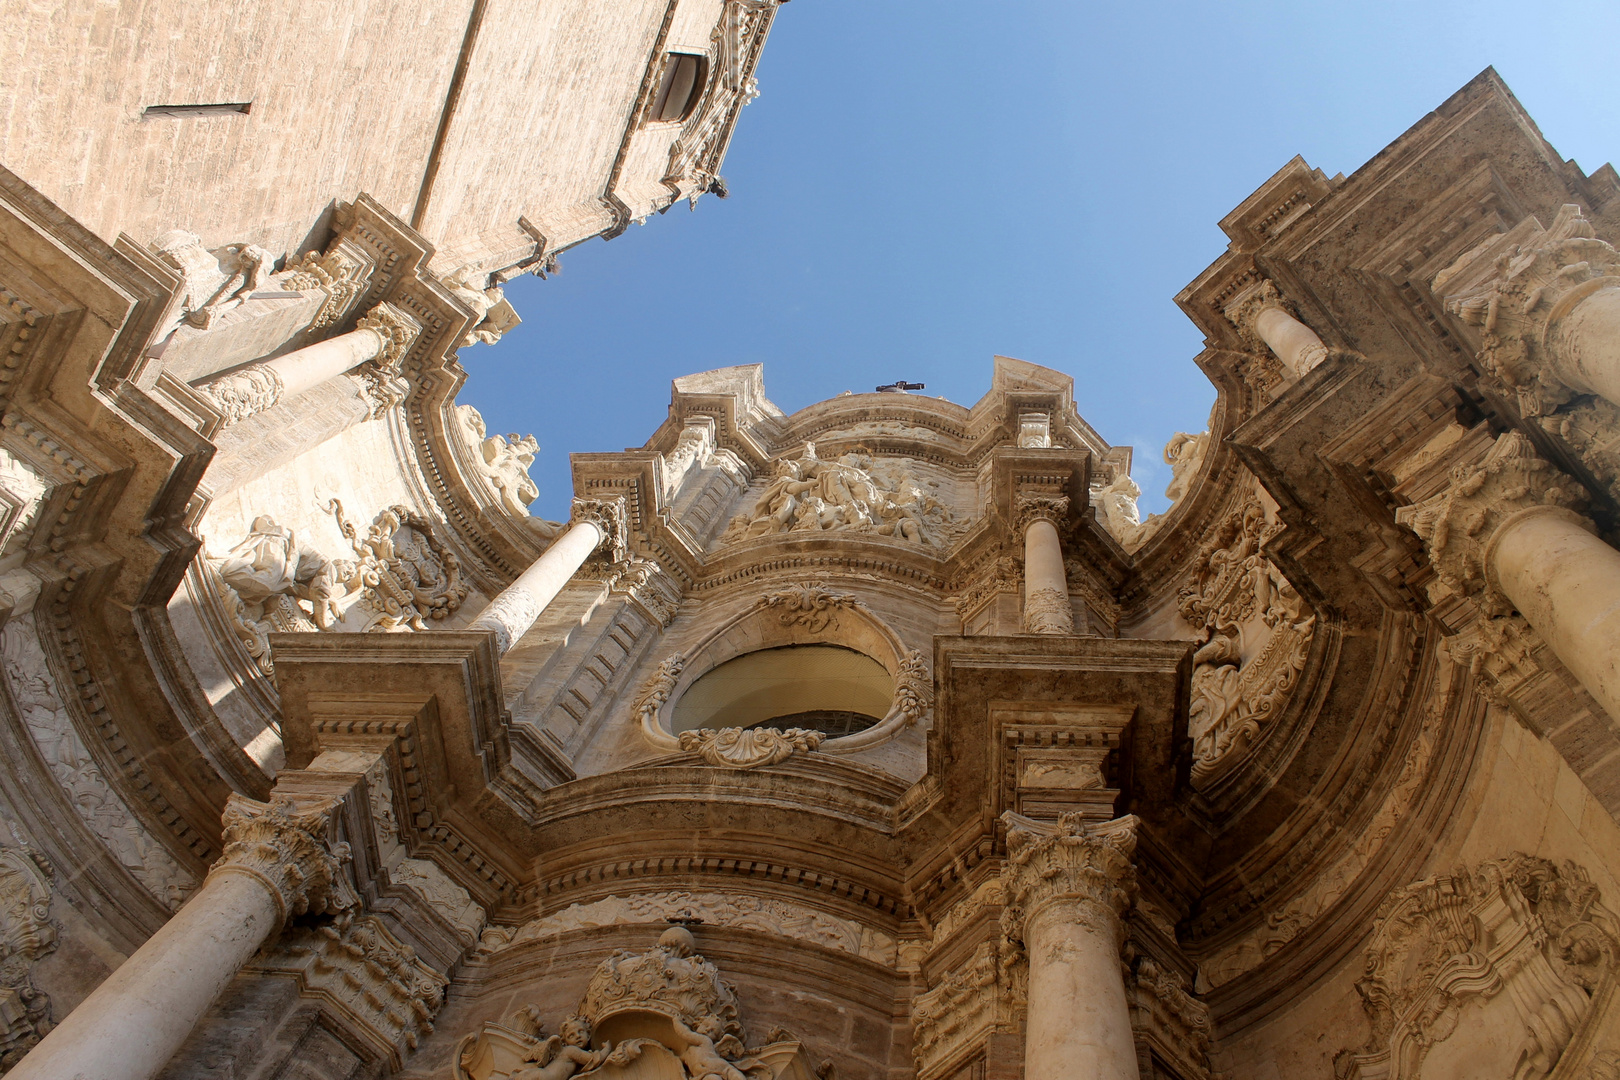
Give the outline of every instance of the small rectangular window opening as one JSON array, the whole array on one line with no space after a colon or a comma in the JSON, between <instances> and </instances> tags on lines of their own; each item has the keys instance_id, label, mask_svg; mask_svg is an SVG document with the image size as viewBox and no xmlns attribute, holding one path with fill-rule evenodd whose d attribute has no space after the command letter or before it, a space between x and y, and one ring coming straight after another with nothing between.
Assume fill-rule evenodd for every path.
<instances>
[{"instance_id":1,"label":"small rectangular window opening","mask_svg":"<svg viewBox=\"0 0 1620 1080\"><path fill-rule=\"evenodd\" d=\"M246 114L250 112L252 102L239 102L233 103L160 105L147 106L142 113L142 119L163 118L185 118L224 114Z\"/></svg>"}]
</instances>

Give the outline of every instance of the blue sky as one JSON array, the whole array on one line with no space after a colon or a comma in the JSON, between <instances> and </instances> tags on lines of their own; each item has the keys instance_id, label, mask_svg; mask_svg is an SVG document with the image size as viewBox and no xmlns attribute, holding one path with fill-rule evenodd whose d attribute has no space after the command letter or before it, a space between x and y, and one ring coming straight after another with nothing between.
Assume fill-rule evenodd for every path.
<instances>
[{"instance_id":1,"label":"blue sky","mask_svg":"<svg viewBox=\"0 0 1620 1080\"><path fill-rule=\"evenodd\" d=\"M726 365L764 362L767 392L784 411L902 377L966 406L984 394L996 352L1072 374L1080 411L1111 443L1133 445L1144 511L1161 509L1168 472L1158 453L1175 430L1202 430L1215 395L1193 361L1202 339L1171 298L1226 247L1216 222L1296 153L1325 172L1349 174L1488 65L1494 65L1557 149L1590 172L1620 152L1620 100L1612 87L1620 2L1137 3L795 0L782 6L758 72L762 96L745 110L724 169L732 197L673 209L609 242L592 241L562 255L560 276L517 279L506 291L526 322L496 346L463 349L469 379L459 398L484 412L490 431L534 433L543 447L532 473L541 490L535 514L565 518L570 493L567 453L639 447L666 415L672 377Z\"/></svg>"}]
</instances>

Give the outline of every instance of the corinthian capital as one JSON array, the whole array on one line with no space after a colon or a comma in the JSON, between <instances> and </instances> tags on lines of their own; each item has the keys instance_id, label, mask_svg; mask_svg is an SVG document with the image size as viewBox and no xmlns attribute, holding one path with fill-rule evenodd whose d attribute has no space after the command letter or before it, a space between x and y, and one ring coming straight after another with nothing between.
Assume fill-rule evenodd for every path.
<instances>
[{"instance_id":1,"label":"corinthian capital","mask_svg":"<svg viewBox=\"0 0 1620 1080\"><path fill-rule=\"evenodd\" d=\"M1424 541L1435 572L1445 586L1459 595L1478 597L1487 615L1506 615L1513 607L1493 582L1489 556L1492 539L1509 519L1535 509L1569 513L1565 508L1578 504L1583 494L1579 485L1551 464L1540 458L1527 438L1517 431L1502 434L1481 461L1455 467L1446 488L1429 499L1397 510L1396 519L1413 530Z\"/></svg>"},{"instance_id":2,"label":"corinthian capital","mask_svg":"<svg viewBox=\"0 0 1620 1080\"><path fill-rule=\"evenodd\" d=\"M1089 916L1120 940L1121 921L1133 905L1137 894L1133 858L1138 820L1133 814L1103 823L1087 823L1081 814L1061 814L1055 828L1007 811L1001 818L1009 826L1007 836L1008 857L1002 871L1004 896L1003 931L1011 939L1022 940L1028 920L1044 906L1066 900L1080 905L1082 917Z\"/></svg>"},{"instance_id":3,"label":"corinthian capital","mask_svg":"<svg viewBox=\"0 0 1620 1080\"><path fill-rule=\"evenodd\" d=\"M276 897L284 920L307 912L328 913L352 907L354 902L340 868L350 857L349 844L330 842L327 837L336 800L301 803L287 797L275 797L267 804L232 793L223 814L223 856L212 868L210 873L241 872L258 878Z\"/></svg>"},{"instance_id":4,"label":"corinthian capital","mask_svg":"<svg viewBox=\"0 0 1620 1080\"><path fill-rule=\"evenodd\" d=\"M1071 499L1066 495L1031 493L1021 493L1016 496L1014 508L1014 529L1017 534L1022 535L1032 523L1038 520L1047 520L1061 530L1068 517Z\"/></svg>"},{"instance_id":5,"label":"corinthian capital","mask_svg":"<svg viewBox=\"0 0 1620 1080\"><path fill-rule=\"evenodd\" d=\"M1577 320L1566 320L1584 300L1605 289L1620 288L1620 251L1594 235L1593 227L1575 204L1562 206L1551 227L1544 230L1529 218L1505 237L1504 242L1519 234L1523 238L1495 256L1483 281L1473 266L1465 266L1449 279L1465 278L1445 299L1446 310L1480 329L1479 360L1488 373L1517 394L1521 411L1526 416L1547 415L1574 395L1596 391L1582 361L1583 332ZM1567 323L1574 327L1570 334L1561 333ZM1447 281L1440 281L1435 290L1445 289Z\"/></svg>"},{"instance_id":6,"label":"corinthian capital","mask_svg":"<svg viewBox=\"0 0 1620 1080\"><path fill-rule=\"evenodd\" d=\"M397 373L404 358L421 333L420 325L393 305L388 303L379 303L357 322L356 328L375 332L381 340L381 349L373 362L382 370L391 374Z\"/></svg>"},{"instance_id":7,"label":"corinthian capital","mask_svg":"<svg viewBox=\"0 0 1620 1080\"><path fill-rule=\"evenodd\" d=\"M571 520L575 523L592 523L601 531L603 538L600 548L613 563L625 560L628 554L628 514L624 496L603 499L575 498L572 503Z\"/></svg>"}]
</instances>

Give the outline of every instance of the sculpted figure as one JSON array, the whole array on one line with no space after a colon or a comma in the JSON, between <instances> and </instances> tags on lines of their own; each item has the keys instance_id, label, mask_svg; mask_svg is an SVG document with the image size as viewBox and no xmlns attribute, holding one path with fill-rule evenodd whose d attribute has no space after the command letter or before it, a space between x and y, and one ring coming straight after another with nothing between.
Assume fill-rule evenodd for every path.
<instances>
[{"instance_id":1,"label":"sculpted figure","mask_svg":"<svg viewBox=\"0 0 1620 1080\"><path fill-rule=\"evenodd\" d=\"M267 250L251 244L239 243L209 251L196 235L180 230L172 230L155 239L151 246L160 260L179 272L182 277L180 307L186 324L204 329L210 328L220 315L239 304L269 279L274 259Z\"/></svg>"},{"instance_id":2,"label":"sculpted figure","mask_svg":"<svg viewBox=\"0 0 1620 1080\"><path fill-rule=\"evenodd\" d=\"M499 341L503 334L521 322L515 311L505 299L503 291L497 287L481 288L474 279L485 277L470 266L463 266L442 279L444 285L465 305L473 310L478 319L462 340L463 347L479 343L493 344Z\"/></svg>"},{"instance_id":3,"label":"sculpted figure","mask_svg":"<svg viewBox=\"0 0 1620 1080\"><path fill-rule=\"evenodd\" d=\"M316 550L301 545L292 530L281 527L268 514L255 518L249 535L232 549L218 567L219 576L248 604L262 604L273 596L281 595L309 601L314 609L314 622L323 629L327 629L334 614L336 601L350 591L351 565L332 561Z\"/></svg>"},{"instance_id":4,"label":"sculpted figure","mask_svg":"<svg viewBox=\"0 0 1620 1080\"><path fill-rule=\"evenodd\" d=\"M673 1021L677 1040L682 1041L685 1045L678 1055L691 1080L749 1080L743 1073L723 1057L717 1048L716 1040L725 1038L720 1022L707 1017L698 1021L696 1031L677 1019Z\"/></svg>"},{"instance_id":5,"label":"sculpted figure","mask_svg":"<svg viewBox=\"0 0 1620 1080\"><path fill-rule=\"evenodd\" d=\"M576 1016L563 1021L559 1035L544 1039L531 1057L532 1064L528 1064L511 1074L509 1080L566 1080L579 1070L595 1068L607 1058L611 1048L605 1047L599 1051L590 1051L589 1046L591 1031L589 1023L580 1017Z\"/></svg>"}]
</instances>

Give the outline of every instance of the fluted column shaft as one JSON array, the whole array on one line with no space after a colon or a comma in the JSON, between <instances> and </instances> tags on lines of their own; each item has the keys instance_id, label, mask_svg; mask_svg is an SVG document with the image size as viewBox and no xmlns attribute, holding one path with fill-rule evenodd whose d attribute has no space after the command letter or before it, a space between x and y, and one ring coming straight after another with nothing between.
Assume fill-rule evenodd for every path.
<instances>
[{"instance_id":1,"label":"fluted column shaft","mask_svg":"<svg viewBox=\"0 0 1620 1080\"><path fill-rule=\"evenodd\" d=\"M1615 719L1620 722L1620 553L1596 536L1585 519L1570 511L1552 506L1539 506L1517 512L1498 525L1486 548L1485 559L1488 576L1590 694Z\"/></svg>"},{"instance_id":2,"label":"fluted column shaft","mask_svg":"<svg viewBox=\"0 0 1620 1080\"><path fill-rule=\"evenodd\" d=\"M1620 406L1620 287L1608 285L1574 299L1567 313L1555 317L1548 331L1548 341L1554 369L1561 380L1574 389L1598 395Z\"/></svg>"},{"instance_id":3,"label":"fluted column shaft","mask_svg":"<svg viewBox=\"0 0 1620 1080\"><path fill-rule=\"evenodd\" d=\"M1029 519L1024 529L1025 611L1025 632L1043 634L1064 634L1073 632L1073 616L1070 604L1061 540L1054 522L1047 517L1035 516Z\"/></svg>"},{"instance_id":4,"label":"fluted column shaft","mask_svg":"<svg viewBox=\"0 0 1620 1080\"><path fill-rule=\"evenodd\" d=\"M323 839L332 805L300 810L285 801L267 805L233 795L225 813L225 855L186 904L20 1061L8 1075L11 1080L149 1080L164 1067L241 966L296 913L307 910L322 911L343 904L337 866L347 857L346 845L328 846Z\"/></svg>"}]
</instances>

